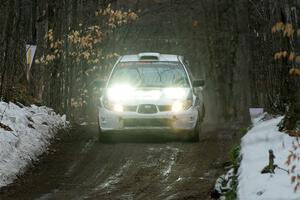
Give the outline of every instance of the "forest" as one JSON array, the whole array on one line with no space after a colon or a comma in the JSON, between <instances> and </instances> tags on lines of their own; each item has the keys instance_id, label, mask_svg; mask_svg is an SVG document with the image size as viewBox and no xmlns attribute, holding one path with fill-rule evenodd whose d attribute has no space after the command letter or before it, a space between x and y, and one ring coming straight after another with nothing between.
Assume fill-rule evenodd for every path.
<instances>
[{"instance_id":1,"label":"forest","mask_svg":"<svg viewBox=\"0 0 300 200\"><path fill-rule=\"evenodd\" d=\"M183 55L190 61L190 65L195 77L204 78L206 82L205 92L207 116L208 121L221 123L232 120L248 121L248 107L261 107L272 114L287 114L282 129L293 130L299 122L300 108L300 66L300 28L299 15L300 3L296 0L289 1L233 0L127 0L64 0L60 1L16 0L0 0L0 95L3 100L30 104L47 105L61 113L65 113L73 120L94 119L94 112L100 93L96 80L104 80L119 55L147 52L157 52ZM37 46L35 58L31 66L26 62L26 44Z\"/></svg>"}]
</instances>

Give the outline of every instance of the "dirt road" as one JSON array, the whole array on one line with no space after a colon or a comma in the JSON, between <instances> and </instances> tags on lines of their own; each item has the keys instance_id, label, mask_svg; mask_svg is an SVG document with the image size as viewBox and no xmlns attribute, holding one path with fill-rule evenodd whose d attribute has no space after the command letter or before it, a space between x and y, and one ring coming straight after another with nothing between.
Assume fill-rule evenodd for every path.
<instances>
[{"instance_id":1,"label":"dirt road","mask_svg":"<svg viewBox=\"0 0 300 200\"><path fill-rule=\"evenodd\" d=\"M85 126L75 128L67 133L60 133L47 153L13 184L0 190L0 200L18 199L22 200L31 199L41 200L56 199L120 199L124 200L147 199L156 200L163 199L167 200L182 199L209 199L211 189L217 176L223 172L223 164L227 159L228 151L232 145L238 141L238 135L236 130L232 128L210 130L206 128L199 143L165 142L155 136L148 138L138 136L130 137L129 142L103 143L98 143L96 127Z\"/></svg>"}]
</instances>

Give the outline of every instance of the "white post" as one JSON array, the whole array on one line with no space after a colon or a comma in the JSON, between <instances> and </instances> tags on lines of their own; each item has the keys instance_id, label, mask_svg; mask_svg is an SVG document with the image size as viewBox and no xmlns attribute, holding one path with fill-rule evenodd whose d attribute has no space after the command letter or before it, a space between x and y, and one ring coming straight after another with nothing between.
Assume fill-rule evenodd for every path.
<instances>
[{"instance_id":1,"label":"white post","mask_svg":"<svg viewBox=\"0 0 300 200\"><path fill-rule=\"evenodd\" d=\"M30 77L30 72L33 61L37 46L36 45L32 45L26 44L26 64L27 62L26 77L27 81L29 81Z\"/></svg>"}]
</instances>

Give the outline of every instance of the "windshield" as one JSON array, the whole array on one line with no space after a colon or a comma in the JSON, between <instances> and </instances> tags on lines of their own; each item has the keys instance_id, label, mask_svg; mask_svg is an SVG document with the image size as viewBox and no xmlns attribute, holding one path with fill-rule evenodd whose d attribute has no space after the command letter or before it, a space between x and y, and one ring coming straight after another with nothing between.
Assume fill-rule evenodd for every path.
<instances>
[{"instance_id":1,"label":"windshield","mask_svg":"<svg viewBox=\"0 0 300 200\"><path fill-rule=\"evenodd\" d=\"M136 87L189 87L188 79L185 71L181 63L177 62L120 62L116 67L113 73L109 82L109 86L123 84L130 85Z\"/></svg>"}]
</instances>

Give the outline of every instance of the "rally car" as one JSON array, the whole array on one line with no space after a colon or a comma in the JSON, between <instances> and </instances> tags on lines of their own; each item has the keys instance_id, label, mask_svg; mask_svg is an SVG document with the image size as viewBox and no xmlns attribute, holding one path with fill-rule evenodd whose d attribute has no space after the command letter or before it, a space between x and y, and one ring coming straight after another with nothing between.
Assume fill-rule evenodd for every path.
<instances>
[{"instance_id":1,"label":"rally car","mask_svg":"<svg viewBox=\"0 0 300 200\"><path fill-rule=\"evenodd\" d=\"M124 55L119 58L113 68L107 81L102 83L103 93L100 99L99 113L98 117L99 131L100 136L110 134L117 132L123 134L134 132L145 133L158 132L162 132L175 135L177 137L188 139L194 141L199 141L199 136L200 126L205 114L204 102L202 91L204 84L204 80L194 80L185 60L182 56L153 53L141 53L134 55Z\"/></svg>"}]
</instances>

